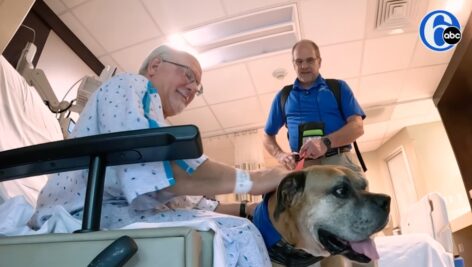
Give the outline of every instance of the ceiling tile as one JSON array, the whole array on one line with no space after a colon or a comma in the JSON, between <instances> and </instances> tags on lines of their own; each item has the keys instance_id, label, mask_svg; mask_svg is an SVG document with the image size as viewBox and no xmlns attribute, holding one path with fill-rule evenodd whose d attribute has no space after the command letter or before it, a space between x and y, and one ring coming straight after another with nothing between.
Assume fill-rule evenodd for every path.
<instances>
[{"instance_id":1,"label":"ceiling tile","mask_svg":"<svg viewBox=\"0 0 472 267\"><path fill-rule=\"evenodd\" d=\"M60 18L87 47L95 56L99 57L105 53L104 49L80 23L74 16L72 13L68 12L60 16Z\"/></svg>"},{"instance_id":2,"label":"ceiling tile","mask_svg":"<svg viewBox=\"0 0 472 267\"><path fill-rule=\"evenodd\" d=\"M440 121L440 117L438 113L434 111L430 113L432 114L420 116L414 116L407 118L392 120L388 123L388 127L384 139L387 140L391 138L401 130L405 127L413 125L417 125L427 123L438 121Z\"/></svg>"},{"instance_id":3,"label":"ceiling tile","mask_svg":"<svg viewBox=\"0 0 472 267\"><path fill-rule=\"evenodd\" d=\"M418 38L417 33L412 34L406 34L396 35L375 39L370 39L365 41L364 54L362 69L362 74L370 74L383 72L403 69L407 67L410 63L414 48Z\"/></svg>"},{"instance_id":4,"label":"ceiling tile","mask_svg":"<svg viewBox=\"0 0 472 267\"><path fill-rule=\"evenodd\" d=\"M159 36L161 34L144 8L137 0L130 1L128 0L103 0L99 1L91 1L77 7L73 11L75 15L86 28L105 49L109 52Z\"/></svg>"},{"instance_id":5,"label":"ceiling tile","mask_svg":"<svg viewBox=\"0 0 472 267\"><path fill-rule=\"evenodd\" d=\"M392 115L392 120L416 117L427 115L434 113L436 111L436 107L435 107L433 102L432 99L424 99L426 100L422 100L416 101L400 104L396 106Z\"/></svg>"},{"instance_id":6,"label":"ceiling tile","mask_svg":"<svg viewBox=\"0 0 472 267\"><path fill-rule=\"evenodd\" d=\"M232 0L222 0L226 11L227 11L228 15L238 15L242 13L247 13L247 11L254 11L261 8L268 8L276 6L280 6L281 3L285 3L288 1L286 0L260 0L256 1L252 0L240 0L236 1Z\"/></svg>"},{"instance_id":7,"label":"ceiling tile","mask_svg":"<svg viewBox=\"0 0 472 267\"><path fill-rule=\"evenodd\" d=\"M171 1L167 0L143 0L143 2L149 12L162 31L167 34L177 33L182 30L187 30L191 28L190 26L194 26L220 18L224 16L224 11L220 1L218 0L175 0Z\"/></svg>"},{"instance_id":8,"label":"ceiling tile","mask_svg":"<svg viewBox=\"0 0 472 267\"><path fill-rule=\"evenodd\" d=\"M425 120L425 124L427 122L442 121L438 110L436 109L428 114L421 117Z\"/></svg>"},{"instance_id":9,"label":"ceiling tile","mask_svg":"<svg viewBox=\"0 0 472 267\"><path fill-rule=\"evenodd\" d=\"M448 1L429 1L428 12L436 10L445 10L450 12L455 15L458 20L459 20L461 27L464 27L468 20L471 12L472 6L472 1L468 0L452 0Z\"/></svg>"},{"instance_id":10,"label":"ceiling tile","mask_svg":"<svg viewBox=\"0 0 472 267\"><path fill-rule=\"evenodd\" d=\"M387 141L395 135L406 126L409 125L404 121L406 120L397 120L393 121L389 121L388 124L387 129L384 136L384 141Z\"/></svg>"},{"instance_id":11,"label":"ceiling tile","mask_svg":"<svg viewBox=\"0 0 472 267\"><path fill-rule=\"evenodd\" d=\"M62 13L67 10L67 8L61 0L45 0L44 2L46 3L49 8L51 8L56 15L58 15Z\"/></svg>"},{"instance_id":12,"label":"ceiling tile","mask_svg":"<svg viewBox=\"0 0 472 267\"><path fill-rule=\"evenodd\" d=\"M208 107L201 108L197 108L189 110L185 110L181 113L175 116L169 117L168 120L174 125L193 124L197 126L201 132L213 131L221 129L220 125Z\"/></svg>"},{"instance_id":13,"label":"ceiling tile","mask_svg":"<svg viewBox=\"0 0 472 267\"><path fill-rule=\"evenodd\" d=\"M366 115L366 117L364 120L364 125L371 124L373 124L381 122L389 121L392 115L394 109L394 105L390 105L386 106L381 106L369 108L365 108L364 111Z\"/></svg>"},{"instance_id":14,"label":"ceiling tile","mask_svg":"<svg viewBox=\"0 0 472 267\"><path fill-rule=\"evenodd\" d=\"M329 1L318 0L314 1L302 1L299 8L302 37L313 40L320 46L356 40L360 40L364 38L365 30L365 21L367 6L367 0L359 0L355 1L349 0L335 0Z\"/></svg>"},{"instance_id":15,"label":"ceiling tile","mask_svg":"<svg viewBox=\"0 0 472 267\"><path fill-rule=\"evenodd\" d=\"M372 106L380 105L395 102L399 97L406 75L406 71L393 71L395 72L390 72L379 74L364 76L360 79L360 90L357 96L358 100L364 108Z\"/></svg>"},{"instance_id":16,"label":"ceiling tile","mask_svg":"<svg viewBox=\"0 0 472 267\"><path fill-rule=\"evenodd\" d=\"M192 109L194 108L206 106L206 101L205 103L204 95L199 95L201 96L195 96L193 100L187 107L187 109Z\"/></svg>"},{"instance_id":17,"label":"ceiling tile","mask_svg":"<svg viewBox=\"0 0 472 267\"><path fill-rule=\"evenodd\" d=\"M212 70L205 72L202 78L202 83L205 88L205 99L210 104L212 104L239 99L255 95L256 93L247 69L244 64L235 64Z\"/></svg>"},{"instance_id":18,"label":"ceiling tile","mask_svg":"<svg viewBox=\"0 0 472 267\"><path fill-rule=\"evenodd\" d=\"M265 119L262 115L262 111L259 102L256 97L251 97L251 98L229 102L220 104L212 105L211 108L216 116L219 122L221 122L222 126L226 128L229 127L235 127L256 124L262 125L265 121Z\"/></svg>"},{"instance_id":19,"label":"ceiling tile","mask_svg":"<svg viewBox=\"0 0 472 267\"><path fill-rule=\"evenodd\" d=\"M296 77L296 74L293 68L292 61L291 52L284 52L284 53L272 56L250 61L247 63L249 71L257 91L259 94L263 93L274 92L278 91L286 85L293 83ZM273 76L273 72L279 69L284 69L287 74L284 78L279 80Z\"/></svg>"},{"instance_id":20,"label":"ceiling tile","mask_svg":"<svg viewBox=\"0 0 472 267\"><path fill-rule=\"evenodd\" d=\"M322 59L321 70L320 70L324 78L337 78L341 79L355 77L360 74L361 60L362 58L363 42L353 42L337 45L333 45L324 47L320 47L320 51Z\"/></svg>"},{"instance_id":21,"label":"ceiling tile","mask_svg":"<svg viewBox=\"0 0 472 267\"><path fill-rule=\"evenodd\" d=\"M440 81L442 78L447 67L447 64L428 67L418 68L409 70L407 76L404 86L399 97L400 101L402 100L422 98L427 97L432 97L438 86Z\"/></svg>"},{"instance_id":22,"label":"ceiling tile","mask_svg":"<svg viewBox=\"0 0 472 267\"><path fill-rule=\"evenodd\" d=\"M455 47L449 50L445 51L434 51L428 48L419 40L416 45L415 52L412 59L411 67L417 67L429 65L433 65L447 63L449 62L455 50Z\"/></svg>"},{"instance_id":23,"label":"ceiling tile","mask_svg":"<svg viewBox=\"0 0 472 267\"><path fill-rule=\"evenodd\" d=\"M138 73L140 67L143 62L148 55L163 42L159 39L153 39L153 40L138 44L111 54L112 57L116 60L119 65L123 67L125 71L134 73Z\"/></svg>"}]
</instances>

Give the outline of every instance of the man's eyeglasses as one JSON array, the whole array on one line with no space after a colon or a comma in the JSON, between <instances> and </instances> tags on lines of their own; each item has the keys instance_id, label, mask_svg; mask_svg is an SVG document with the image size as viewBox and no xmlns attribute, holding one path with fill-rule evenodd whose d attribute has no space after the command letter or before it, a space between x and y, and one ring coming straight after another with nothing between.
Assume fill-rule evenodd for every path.
<instances>
[{"instance_id":1,"label":"man's eyeglasses","mask_svg":"<svg viewBox=\"0 0 472 267\"><path fill-rule=\"evenodd\" d=\"M197 84L196 94L197 96L203 94L203 88L202 84L198 81L197 82L195 74L191 68L185 65L174 62L168 60L162 59L162 61L177 66L182 70L185 75L186 79L189 84L195 82L196 86Z\"/></svg>"},{"instance_id":2,"label":"man's eyeglasses","mask_svg":"<svg viewBox=\"0 0 472 267\"><path fill-rule=\"evenodd\" d=\"M317 58L309 57L311 58L304 59L306 60L300 59L298 59L294 60L294 63L299 67L301 67L305 61L306 64L311 66L312 65L316 62Z\"/></svg>"}]
</instances>

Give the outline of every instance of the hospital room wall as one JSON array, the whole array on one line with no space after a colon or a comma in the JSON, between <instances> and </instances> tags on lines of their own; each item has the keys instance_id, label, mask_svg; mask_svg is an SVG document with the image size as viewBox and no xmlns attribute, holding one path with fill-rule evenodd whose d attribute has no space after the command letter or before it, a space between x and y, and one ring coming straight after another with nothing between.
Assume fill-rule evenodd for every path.
<instances>
[{"instance_id":1,"label":"hospital room wall","mask_svg":"<svg viewBox=\"0 0 472 267\"><path fill-rule=\"evenodd\" d=\"M370 190L376 192L384 192L389 194L395 198L392 183L390 179L389 171L385 160L401 147L402 147L405 153L415 187L418 199L430 192L438 192L445 198L450 222L451 221L465 214L470 213L470 206L468 202L466 191L461 177L458 166L444 128L442 122L435 122L425 124L410 126L404 128L385 143L381 147L374 151L363 154L367 165L370 168L366 174L369 181ZM392 204L393 225L398 226L399 220L397 213L396 206Z\"/></svg>"},{"instance_id":2,"label":"hospital room wall","mask_svg":"<svg viewBox=\"0 0 472 267\"><path fill-rule=\"evenodd\" d=\"M44 71L55 94L60 102L64 97L66 101L70 101L76 98L77 94L77 89L81 79L85 76L96 76L94 72L64 43L54 31L50 31L37 65L36 67ZM78 114L71 114L72 117L76 122L78 118Z\"/></svg>"}]
</instances>

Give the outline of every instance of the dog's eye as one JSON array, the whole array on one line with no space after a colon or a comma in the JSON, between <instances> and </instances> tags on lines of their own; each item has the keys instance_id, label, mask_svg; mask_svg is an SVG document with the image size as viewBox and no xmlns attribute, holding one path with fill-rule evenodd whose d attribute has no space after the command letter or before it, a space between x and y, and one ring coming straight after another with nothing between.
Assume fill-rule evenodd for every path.
<instances>
[{"instance_id":1,"label":"dog's eye","mask_svg":"<svg viewBox=\"0 0 472 267\"><path fill-rule=\"evenodd\" d=\"M347 186L343 185L340 186L334 189L333 193L336 197L341 198L347 198L349 193L349 188Z\"/></svg>"}]
</instances>

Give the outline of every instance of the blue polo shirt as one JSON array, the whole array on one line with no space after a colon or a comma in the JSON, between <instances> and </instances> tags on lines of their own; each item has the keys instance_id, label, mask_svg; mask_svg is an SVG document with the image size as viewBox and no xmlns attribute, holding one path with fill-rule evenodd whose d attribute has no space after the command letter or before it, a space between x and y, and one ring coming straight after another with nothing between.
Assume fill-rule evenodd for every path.
<instances>
[{"instance_id":1,"label":"blue polo shirt","mask_svg":"<svg viewBox=\"0 0 472 267\"><path fill-rule=\"evenodd\" d=\"M338 130L344 126L346 122L339 110L336 98L333 93L329 88L324 78L320 74L308 90L302 88L298 79L295 80L294 84L285 104L285 111L289 136L289 142L292 152L298 152L298 125L309 122L323 122L325 126L324 133L327 135ZM355 115L360 115L364 120L365 114L355 98L352 91L345 81L339 80L340 84L341 98L342 109L346 118ZM265 130L266 134L273 136L277 134L280 129L285 123L283 114L280 107L281 90L273 100L270 112L266 123Z\"/></svg>"}]
</instances>

